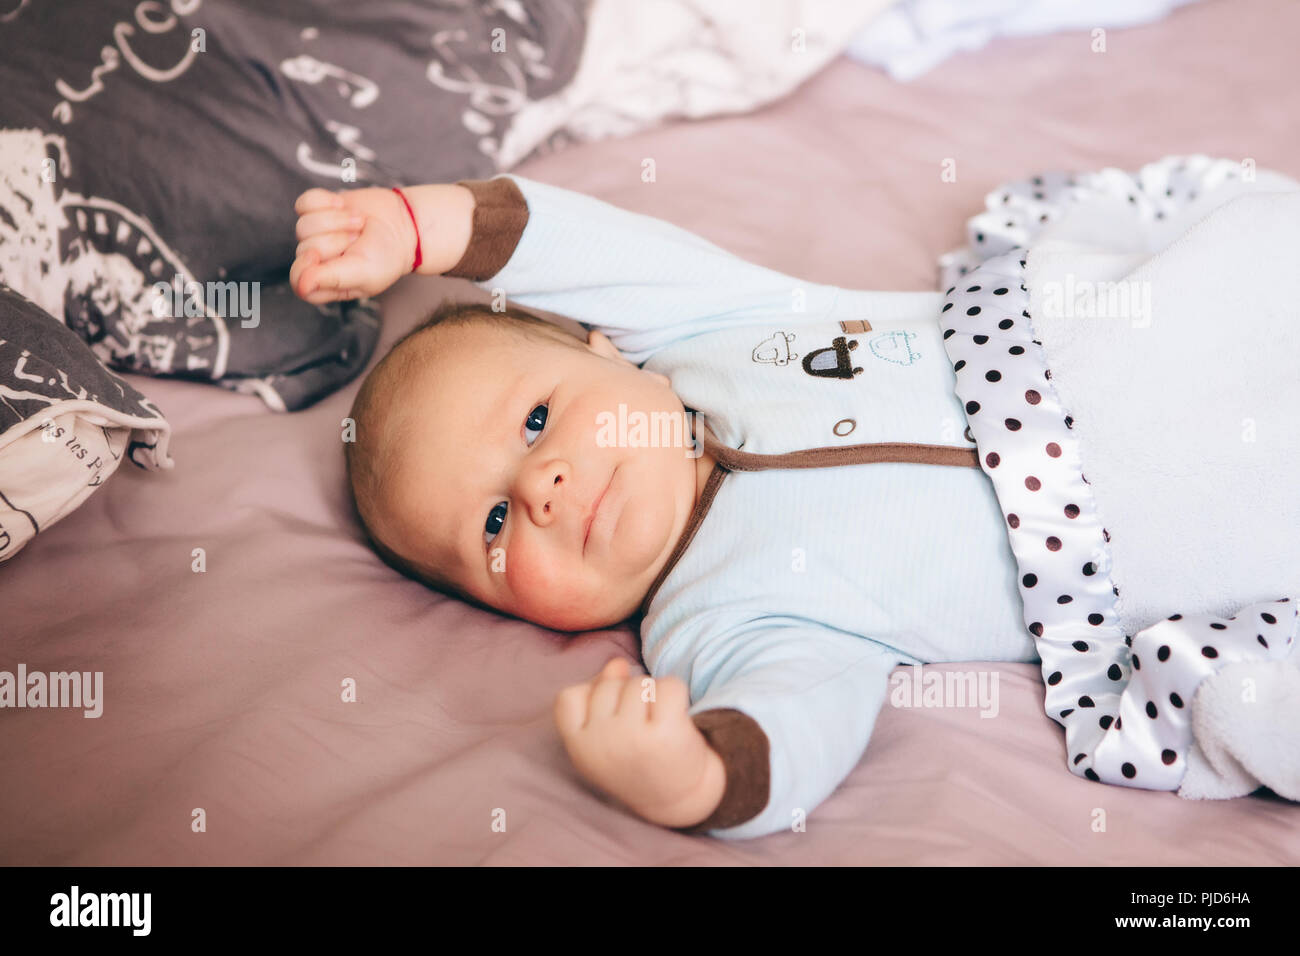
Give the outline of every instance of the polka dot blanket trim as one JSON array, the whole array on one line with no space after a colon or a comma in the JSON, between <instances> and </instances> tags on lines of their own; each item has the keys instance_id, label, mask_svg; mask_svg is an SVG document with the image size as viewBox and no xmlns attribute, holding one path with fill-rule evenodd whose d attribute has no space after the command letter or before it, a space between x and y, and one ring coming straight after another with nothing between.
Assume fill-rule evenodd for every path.
<instances>
[{"instance_id":1,"label":"polka dot blanket trim","mask_svg":"<svg viewBox=\"0 0 1300 956\"><path fill-rule=\"evenodd\" d=\"M1229 159L1216 159L1204 155L1170 156L1144 166L1134 174L1114 168L1082 173L1045 172L1024 180L1003 184L985 196L986 211L967 220L968 245L939 257L940 289L958 285L962 277L993 256L1028 247L1041 232L1064 218L1072 205L1100 197L1114 197L1124 204L1133 217L1133 247L1150 249L1171 239L1170 229L1177 230L1180 213L1192 213L1207 206L1214 191L1227 184L1240 183L1246 173L1241 162ZM1260 169L1260 177L1272 175Z\"/></svg>"},{"instance_id":2,"label":"polka dot blanket trim","mask_svg":"<svg viewBox=\"0 0 1300 956\"><path fill-rule=\"evenodd\" d=\"M1176 790L1182 781L1193 736L1189 705L1201 680L1230 663L1285 659L1297 632L1297 604L1289 596L1241 608L1231 617L1175 615L1130 636L1119 625L1122 596L1110 578L1109 532L1093 498L1085 472L1086 454L1073 432L1073 418L1056 393L1044 349L1034 335L1024 274L1027 241L1070 202L1082 200L1098 189L1123 190L1139 223L1168 215L1177 199L1172 184L1159 190L1161 199L1139 202L1131 194L1137 179L1153 186L1178 175L1184 201L1229 178L1238 165L1199 157L1187 158L1174 157L1146 167L1137 177L1043 175L1030 181L1028 190L1014 186L991 193L1019 216L1018 224L1009 213L1000 232L976 216L971 239L979 248L945 258L945 270L963 270L948 289L939 321L981 467L993 482L1018 568L1026 624L1042 658L1046 713L1065 728L1068 765L1073 773L1095 781L1147 789Z\"/></svg>"}]
</instances>

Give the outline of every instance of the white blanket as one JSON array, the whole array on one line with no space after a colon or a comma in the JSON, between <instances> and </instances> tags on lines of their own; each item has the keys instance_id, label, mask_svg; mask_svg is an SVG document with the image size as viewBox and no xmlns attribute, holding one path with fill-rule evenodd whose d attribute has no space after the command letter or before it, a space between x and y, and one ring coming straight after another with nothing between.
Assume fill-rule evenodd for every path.
<instances>
[{"instance_id":1,"label":"white blanket","mask_svg":"<svg viewBox=\"0 0 1300 956\"><path fill-rule=\"evenodd\" d=\"M842 52L855 34L894 0L656 0L596 0L591 6L581 62L572 82L559 92L520 109L501 147L501 167L508 168L554 137L586 141L630 134L672 117L693 118L749 111L791 92Z\"/></svg>"},{"instance_id":2,"label":"white blanket","mask_svg":"<svg viewBox=\"0 0 1300 956\"><path fill-rule=\"evenodd\" d=\"M1020 570L1025 619L1042 657L1047 713L1064 726L1070 769L1090 779L1147 789L1178 789L1188 776L1186 796L1231 796L1264 782L1288 793L1300 758L1300 730L1290 724L1254 734L1263 713L1286 721L1300 601L1300 274L1300 186L1285 177L1206 157L1170 157L1131 176L1116 169L1080 176L1046 175L990 193L989 213L972 221L973 249L946 258L945 267L965 272L947 292L944 338L984 469L994 483ZM1202 697L1197 688L1236 665L1254 666L1251 695L1219 682Z\"/></svg>"},{"instance_id":3,"label":"white blanket","mask_svg":"<svg viewBox=\"0 0 1300 956\"><path fill-rule=\"evenodd\" d=\"M1129 270L1128 259L1057 240L1033 246L1027 256L1026 280L1035 330L1048 355L1056 392L1073 416L1093 494L1111 536L1112 577L1120 589L1119 610L1126 633L1133 634L1171 613L1231 615L1241 603L1300 593L1300 267L1300 193L1255 193L1229 200L1152 258Z\"/></svg>"},{"instance_id":4,"label":"white blanket","mask_svg":"<svg viewBox=\"0 0 1300 956\"><path fill-rule=\"evenodd\" d=\"M1245 795L1265 785L1288 800L1300 801L1300 747L1295 743L1300 735L1300 669L1288 662L1234 663L1201 682L1193 704L1193 727L1196 744L1188 754L1188 768L1177 794L1187 799L1222 799Z\"/></svg>"},{"instance_id":5,"label":"white blanket","mask_svg":"<svg viewBox=\"0 0 1300 956\"><path fill-rule=\"evenodd\" d=\"M846 54L868 65L884 67L895 80L908 81L926 72L956 52L979 49L998 36L1033 36L1069 30L1085 31L1080 42L1092 46L1097 41L1093 32L1099 28L1128 27L1159 20L1175 8L1195 0L904 0L876 18L854 38Z\"/></svg>"}]
</instances>

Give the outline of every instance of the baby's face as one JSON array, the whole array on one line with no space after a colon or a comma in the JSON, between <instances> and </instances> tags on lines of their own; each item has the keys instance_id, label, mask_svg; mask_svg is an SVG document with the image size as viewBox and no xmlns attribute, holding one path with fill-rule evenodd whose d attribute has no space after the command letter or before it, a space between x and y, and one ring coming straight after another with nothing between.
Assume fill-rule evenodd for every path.
<instances>
[{"instance_id":1,"label":"baby's face","mask_svg":"<svg viewBox=\"0 0 1300 956\"><path fill-rule=\"evenodd\" d=\"M380 536L401 553L436 565L466 593L504 612L562 631L608 627L634 613L681 536L697 500L699 458L690 451L691 434L682 405L664 376L647 372L624 360L606 338L594 332L585 348L545 343L480 323L439 331L436 359L423 364L416 381L403 385L410 400L393 414L410 416L395 429L406 444L394 451L397 463L383 502ZM630 417L635 411L667 413L682 417L686 447L644 447L644 442L611 441L600 416L618 417L621 403Z\"/></svg>"}]
</instances>

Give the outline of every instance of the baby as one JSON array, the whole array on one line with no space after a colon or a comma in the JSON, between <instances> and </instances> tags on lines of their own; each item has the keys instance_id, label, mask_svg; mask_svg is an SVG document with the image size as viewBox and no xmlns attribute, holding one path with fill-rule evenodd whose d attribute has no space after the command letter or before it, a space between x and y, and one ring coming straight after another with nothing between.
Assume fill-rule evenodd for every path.
<instances>
[{"instance_id":1,"label":"baby","mask_svg":"<svg viewBox=\"0 0 1300 956\"><path fill-rule=\"evenodd\" d=\"M584 778L650 822L725 837L751 837L799 825L861 759L895 666L933 661L1038 659L1022 621L1015 569L995 497L977 462L937 327L940 294L853 291L809 283L750 264L679 228L558 187L510 175L404 189L308 190L297 199L299 245L290 278L298 295L314 304L378 294L407 272L468 278L496 295L498 306L445 306L397 343L365 379L352 409L357 439L344 447L359 519L385 561L437 589L553 629L600 629L639 615L648 679L614 658L594 679L559 692L554 717L568 753ZM585 343L554 324L502 304L503 298L576 319L588 330Z\"/></svg>"}]
</instances>

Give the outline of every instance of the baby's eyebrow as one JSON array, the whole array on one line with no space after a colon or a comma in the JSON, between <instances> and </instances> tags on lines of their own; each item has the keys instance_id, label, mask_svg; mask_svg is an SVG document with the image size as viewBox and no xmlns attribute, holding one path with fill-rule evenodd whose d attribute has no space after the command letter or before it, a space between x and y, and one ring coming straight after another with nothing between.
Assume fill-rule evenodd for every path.
<instances>
[{"instance_id":1,"label":"baby's eyebrow","mask_svg":"<svg viewBox=\"0 0 1300 956\"><path fill-rule=\"evenodd\" d=\"M494 435L494 430L491 425L512 415L520 393L522 378L515 380L502 388L500 399L481 428L479 434L486 435ZM512 426L503 437L503 441L510 441L518 430L518 426Z\"/></svg>"},{"instance_id":2,"label":"baby's eyebrow","mask_svg":"<svg viewBox=\"0 0 1300 956\"><path fill-rule=\"evenodd\" d=\"M497 437L499 433L499 423L506 417L506 413L510 408L513 397L513 390L509 384L503 384L496 401L487 408L475 434L480 437L491 438ZM505 438L510 437L507 432Z\"/></svg>"},{"instance_id":3,"label":"baby's eyebrow","mask_svg":"<svg viewBox=\"0 0 1300 956\"><path fill-rule=\"evenodd\" d=\"M477 563L483 554L485 514L478 516L462 513L454 513L450 519L451 532L447 539L451 544L441 549L457 578L461 578Z\"/></svg>"}]
</instances>

